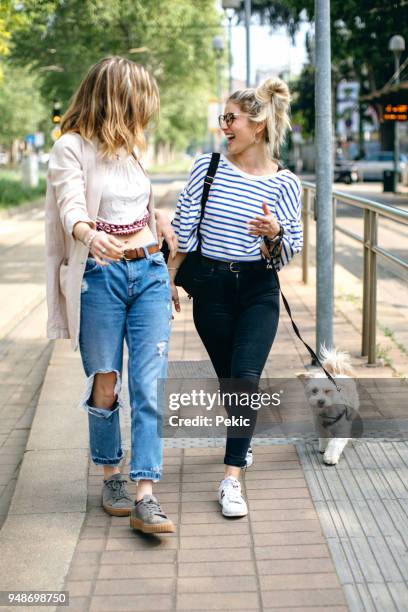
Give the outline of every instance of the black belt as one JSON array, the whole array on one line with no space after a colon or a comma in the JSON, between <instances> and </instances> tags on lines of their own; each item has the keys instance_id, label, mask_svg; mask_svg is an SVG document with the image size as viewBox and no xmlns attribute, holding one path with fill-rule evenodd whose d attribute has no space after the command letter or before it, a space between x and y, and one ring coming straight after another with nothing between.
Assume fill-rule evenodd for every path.
<instances>
[{"instance_id":1,"label":"black belt","mask_svg":"<svg viewBox=\"0 0 408 612\"><path fill-rule=\"evenodd\" d=\"M266 261L262 259L254 261L225 261L217 260L210 258L206 257L202 255L201 257L204 264L207 265L211 265L215 269L220 270L224 270L236 273L242 272L248 270L261 269L265 269L266 265Z\"/></svg>"}]
</instances>

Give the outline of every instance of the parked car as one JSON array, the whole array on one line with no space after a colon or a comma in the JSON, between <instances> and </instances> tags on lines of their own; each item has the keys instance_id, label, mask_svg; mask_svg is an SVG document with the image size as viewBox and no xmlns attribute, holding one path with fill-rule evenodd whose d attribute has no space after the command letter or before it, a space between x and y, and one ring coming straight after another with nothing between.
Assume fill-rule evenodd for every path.
<instances>
[{"instance_id":1,"label":"parked car","mask_svg":"<svg viewBox=\"0 0 408 612\"><path fill-rule=\"evenodd\" d=\"M394 155L392 151L380 151L368 154L365 158L355 160L353 163L362 181L369 180L382 181L384 170L392 170L394 166L393 162L394 158ZM408 162L408 156L404 154L400 154L400 173L403 174Z\"/></svg>"},{"instance_id":2,"label":"parked car","mask_svg":"<svg viewBox=\"0 0 408 612\"><path fill-rule=\"evenodd\" d=\"M342 182L346 184L350 184L359 181L359 175L356 167L354 163L342 161L336 163L334 167L334 182Z\"/></svg>"}]
</instances>

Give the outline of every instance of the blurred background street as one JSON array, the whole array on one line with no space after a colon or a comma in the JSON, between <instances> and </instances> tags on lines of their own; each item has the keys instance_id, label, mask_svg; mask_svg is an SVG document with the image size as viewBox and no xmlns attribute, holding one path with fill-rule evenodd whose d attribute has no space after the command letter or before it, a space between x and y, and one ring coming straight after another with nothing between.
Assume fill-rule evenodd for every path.
<instances>
[{"instance_id":1,"label":"blurred background street","mask_svg":"<svg viewBox=\"0 0 408 612\"><path fill-rule=\"evenodd\" d=\"M345 450L344 463L327 470L313 446L295 440L256 442L255 466L246 483L252 518L239 524L222 525L213 492L220 451L216 444L191 440L177 448L167 443L167 475L160 494L179 525L179 534L157 546L133 536L122 522L114 522L101 511L98 497L100 474L88 461L86 422L75 408L83 381L78 354L72 354L67 343L45 338L44 201L49 150L60 136L60 123L72 95L88 68L103 56L120 54L146 66L158 78L162 114L148 132L148 149L143 159L152 181L157 206L172 215L196 155L214 150L227 154L218 118L230 93L277 75L290 85L292 128L282 151L282 163L298 175L303 183L304 250L280 276L302 334L314 347L326 332L338 347L349 351L360 378L408 380L408 13L406 0L280 0L154 0L68 1L0 0L0 371L2 375L0 415L0 589L70 589L72 610L254 610L407 611L408 455L406 441L356 441ZM190 301L182 295L182 314L174 320L170 360L171 376L208 372L207 356L192 323ZM310 359L293 333L285 312L266 369L267 376L296 376L310 369ZM326 257L317 256L316 244L323 219L329 219L331 231L323 237ZM330 283L322 287L319 272L329 270ZM322 110L326 112L329 129L322 129Z\"/></svg>"}]
</instances>

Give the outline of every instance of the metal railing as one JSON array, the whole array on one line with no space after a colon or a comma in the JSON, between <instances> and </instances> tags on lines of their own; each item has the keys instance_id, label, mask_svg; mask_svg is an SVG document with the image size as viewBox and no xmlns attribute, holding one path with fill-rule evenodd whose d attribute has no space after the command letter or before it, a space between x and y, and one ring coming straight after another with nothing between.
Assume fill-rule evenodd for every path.
<instances>
[{"instance_id":1,"label":"metal railing","mask_svg":"<svg viewBox=\"0 0 408 612\"><path fill-rule=\"evenodd\" d=\"M378 245L378 222L380 216L395 221L408 227L408 212L391 206L335 190L333 194L333 221L334 229L363 245L363 298L362 321L362 337L361 354L368 357L368 364L372 365L376 364L376 324L377 302L377 257L390 261L408 272L408 262ZM316 185L310 182L303 180L303 202L302 213L304 236L304 245L302 255L302 279L304 283L308 284L310 248L310 219L313 218L316 222ZM364 211L363 215L364 228L362 237L337 223L336 212L338 201ZM335 231L333 231L333 245L335 245ZM335 261L335 247L334 252L334 263Z\"/></svg>"}]
</instances>

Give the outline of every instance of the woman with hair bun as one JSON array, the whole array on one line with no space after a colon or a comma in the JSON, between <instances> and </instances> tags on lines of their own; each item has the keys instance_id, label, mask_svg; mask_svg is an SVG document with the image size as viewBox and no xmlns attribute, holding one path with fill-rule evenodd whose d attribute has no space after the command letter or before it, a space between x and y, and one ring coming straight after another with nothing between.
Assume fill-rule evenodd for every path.
<instances>
[{"instance_id":1,"label":"woman with hair bun","mask_svg":"<svg viewBox=\"0 0 408 612\"><path fill-rule=\"evenodd\" d=\"M290 94L287 85L279 78L269 78L256 89L250 88L237 91L228 98L223 115L218 119L227 142L227 154L221 156L210 190L199 232L201 253L199 270L196 277L193 304L194 324L205 346L220 382L221 391L238 391L225 405L231 424L227 428L224 477L219 486L218 499L224 515L230 517L245 516L248 512L239 481L241 470L252 463L251 439L256 422L257 412L238 400L243 396L257 391L260 378L276 334L279 318L279 291L274 273L267 265L271 259L277 271L302 249L301 204L301 183L294 174L281 166L278 160L280 147L290 126L289 113ZM178 253L168 264L175 311L181 310L174 278L187 253L196 250L198 243L197 228L200 222L201 198L211 155L202 155L196 159L188 183L179 198L173 223L179 242Z\"/></svg>"},{"instance_id":2,"label":"woman with hair bun","mask_svg":"<svg viewBox=\"0 0 408 612\"><path fill-rule=\"evenodd\" d=\"M159 92L154 78L141 66L123 57L107 57L92 66L80 85L61 123L62 135L51 150L47 182L46 215L47 288L48 314L47 334L49 338L71 338L73 349L79 347L87 381L81 404L88 416L91 460L103 468L102 505L106 512L115 516L130 516L130 526L147 533L174 532L174 525L161 508L152 488L162 475L162 439L160 435L161 416L157 404L157 378L165 378L171 318L171 301L168 272L159 244L162 234L174 252L178 243L168 219L154 209L150 182L140 163L140 156L145 148L144 131L159 109ZM123 458L119 413L122 403L120 391L125 340L128 348L128 381L131 410L131 454L129 478L138 483L135 503L129 494L119 466Z\"/></svg>"}]
</instances>

